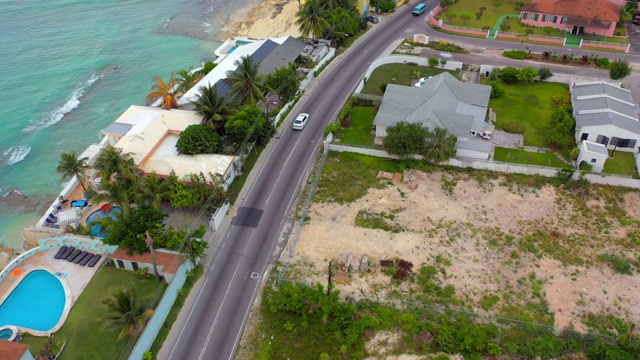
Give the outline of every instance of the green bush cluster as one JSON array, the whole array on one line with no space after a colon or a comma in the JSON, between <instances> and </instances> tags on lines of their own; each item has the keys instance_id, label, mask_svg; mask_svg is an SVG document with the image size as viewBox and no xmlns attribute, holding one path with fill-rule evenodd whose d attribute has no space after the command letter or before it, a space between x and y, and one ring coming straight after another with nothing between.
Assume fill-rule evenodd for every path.
<instances>
[{"instance_id":1,"label":"green bush cluster","mask_svg":"<svg viewBox=\"0 0 640 360\"><path fill-rule=\"evenodd\" d=\"M444 41L430 41L427 45L427 47L440 51L444 51L452 53L460 53L465 54L470 52L466 50L465 49L455 44Z\"/></svg>"},{"instance_id":2,"label":"green bush cluster","mask_svg":"<svg viewBox=\"0 0 640 360\"><path fill-rule=\"evenodd\" d=\"M503 130L509 133L517 134L521 134L524 133L525 129L524 125L522 123L514 121L510 121L503 124Z\"/></svg>"},{"instance_id":3,"label":"green bush cluster","mask_svg":"<svg viewBox=\"0 0 640 360\"><path fill-rule=\"evenodd\" d=\"M525 59L527 56L527 52L524 50L509 50L503 52L503 55L508 58L516 59L521 60Z\"/></svg>"},{"instance_id":4,"label":"green bush cluster","mask_svg":"<svg viewBox=\"0 0 640 360\"><path fill-rule=\"evenodd\" d=\"M610 62L608 58L598 58L595 60L595 64L597 67L604 68L609 68L610 64Z\"/></svg>"}]
</instances>

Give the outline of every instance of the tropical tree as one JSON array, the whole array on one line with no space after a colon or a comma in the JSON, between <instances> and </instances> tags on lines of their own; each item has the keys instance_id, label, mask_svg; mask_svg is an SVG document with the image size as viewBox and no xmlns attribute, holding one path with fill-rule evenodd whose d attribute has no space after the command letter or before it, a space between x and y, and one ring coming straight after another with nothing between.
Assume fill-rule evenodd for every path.
<instances>
[{"instance_id":1,"label":"tropical tree","mask_svg":"<svg viewBox=\"0 0 640 360\"><path fill-rule=\"evenodd\" d=\"M169 198L173 184L177 178L173 175L166 179L157 176L156 172L153 172L146 176L142 177L138 184L138 188L134 196L137 204L154 208L155 209L160 209L163 200Z\"/></svg>"},{"instance_id":2,"label":"tropical tree","mask_svg":"<svg viewBox=\"0 0 640 360\"><path fill-rule=\"evenodd\" d=\"M138 195L138 191L137 193L139 177L132 177L125 179L118 179L112 182L108 181L102 183L99 191L92 195L91 200L95 203L106 202L113 205L117 205L121 210L121 215L123 219L128 219L130 214L131 204Z\"/></svg>"},{"instance_id":3,"label":"tropical tree","mask_svg":"<svg viewBox=\"0 0 640 360\"><path fill-rule=\"evenodd\" d=\"M618 80L623 78L631 74L631 68L628 61L620 58L610 63L609 67L610 77L611 79Z\"/></svg>"},{"instance_id":4,"label":"tropical tree","mask_svg":"<svg viewBox=\"0 0 640 360\"><path fill-rule=\"evenodd\" d=\"M153 270L155 275L158 282L162 282L162 278L159 273L157 269L156 257L155 256L154 241L149 232L149 230L145 230L145 243L151 254Z\"/></svg>"},{"instance_id":5,"label":"tropical tree","mask_svg":"<svg viewBox=\"0 0 640 360\"><path fill-rule=\"evenodd\" d=\"M181 92L185 92L192 88L198 81L202 77L198 72L194 72L191 67L187 70L180 70L177 74L176 82L177 84L176 92L180 93Z\"/></svg>"},{"instance_id":6,"label":"tropical tree","mask_svg":"<svg viewBox=\"0 0 640 360\"><path fill-rule=\"evenodd\" d=\"M538 76L541 82L546 80L554 75L550 69L546 67L544 67L538 70Z\"/></svg>"},{"instance_id":7,"label":"tropical tree","mask_svg":"<svg viewBox=\"0 0 640 360\"><path fill-rule=\"evenodd\" d=\"M210 85L210 84L199 88L200 90L196 100L191 102L194 106L198 114L205 116L207 125L208 125L217 131L224 128L226 122L236 111L228 100L223 96L219 96L217 85Z\"/></svg>"},{"instance_id":8,"label":"tropical tree","mask_svg":"<svg viewBox=\"0 0 640 360\"><path fill-rule=\"evenodd\" d=\"M302 35L306 37L310 36L314 39L321 36L324 32L330 28L330 24L325 18L326 13L321 4L318 0L309 0L304 4L296 14L296 19L295 23L298 27Z\"/></svg>"},{"instance_id":9,"label":"tropical tree","mask_svg":"<svg viewBox=\"0 0 640 360\"><path fill-rule=\"evenodd\" d=\"M122 329L118 336L118 341L129 335L136 335L142 330L145 321L151 314L152 310L147 310L145 306L136 295L130 287L125 290L116 290L112 293L110 298L103 300L106 310L106 314L99 318L107 327L121 327Z\"/></svg>"},{"instance_id":10,"label":"tropical tree","mask_svg":"<svg viewBox=\"0 0 640 360\"><path fill-rule=\"evenodd\" d=\"M420 154L424 148L425 144L425 140L429 131L419 123L409 123L404 121L400 121L395 125L387 128L387 135L384 139L383 145L387 151L402 158L411 158L415 155Z\"/></svg>"},{"instance_id":11,"label":"tropical tree","mask_svg":"<svg viewBox=\"0 0 640 360\"><path fill-rule=\"evenodd\" d=\"M174 91L175 83L174 73L172 72L168 83L165 83L163 79L158 76L154 76L153 79L155 83L152 87L152 92L148 94L146 100L150 102L162 98L163 100L163 109L168 110L172 108L177 108L179 107L173 91Z\"/></svg>"},{"instance_id":12,"label":"tropical tree","mask_svg":"<svg viewBox=\"0 0 640 360\"><path fill-rule=\"evenodd\" d=\"M463 24L466 25L467 20L471 19L471 16L467 14L463 14L459 17L463 20Z\"/></svg>"},{"instance_id":13,"label":"tropical tree","mask_svg":"<svg viewBox=\"0 0 640 360\"><path fill-rule=\"evenodd\" d=\"M175 147L179 153L190 155L207 154L213 154L219 152L223 146L223 140L221 136L212 129L203 125L193 124L195 125L189 125L180 135Z\"/></svg>"},{"instance_id":14,"label":"tropical tree","mask_svg":"<svg viewBox=\"0 0 640 360\"><path fill-rule=\"evenodd\" d=\"M572 148L575 144L574 134L576 124L569 105L565 105L553 111L549 120L546 131L546 140L549 144L567 148Z\"/></svg>"},{"instance_id":15,"label":"tropical tree","mask_svg":"<svg viewBox=\"0 0 640 360\"><path fill-rule=\"evenodd\" d=\"M456 153L455 146L457 140L455 136L448 134L447 130L443 128L437 127L434 130L429 132L423 154L425 160L435 163L439 163L455 156Z\"/></svg>"},{"instance_id":16,"label":"tropical tree","mask_svg":"<svg viewBox=\"0 0 640 360\"><path fill-rule=\"evenodd\" d=\"M264 93L269 90L264 83L266 77L258 73L259 67L259 63L253 63L251 60L249 55L245 55L233 63L237 66L236 71L231 71L227 72L227 79L231 84L232 88L231 93L234 98L239 100L244 104L254 105L260 100L264 99Z\"/></svg>"},{"instance_id":17,"label":"tropical tree","mask_svg":"<svg viewBox=\"0 0 640 360\"><path fill-rule=\"evenodd\" d=\"M536 77L538 77L539 73L540 72L536 69L532 67L525 67L520 70L520 71L517 76L518 80L524 83L530 83L534 82Z\"/></svg>"},{"instance_id":18,"label":"tropical tree","mask_svg":"<svg viewBox=\"0 0 640 360\"><path fill-rule=\"evenodd\" d=\"M94 168L98 170L100 176L106 180L112 180L116 177L130 177L137 172L133 159L129 154L122 154L112 146L110 145L102 150L95 163Z\"/></svg>"},{"instance_id":19,"label":"tropical tree","mask_svg":"<svg viewBox=\"0 0 640 360\"><path fill-rule=\"evenodd\" d=\"M300 86L300 81L296 73L296 68L295 64L290 64L289 66L285 66L278 68L272 73L268 75L265 84L276 92L283 103L286 103L296 95Z\"/></svg>"},{"instance_id":20,"label":"tropical tree","mask_svg":"<svg viewBox=\"0 0 640 360\"><path fill-rule=\"evenodd\" d=\"M75 150L70 153L62 153L56 171L62 175L62 180L75 177L80 183L84 191L87 190L83 182L86 175L86 161L89 159L86 157L82 158L78 158Z\"/></svg>"}]
</instances>

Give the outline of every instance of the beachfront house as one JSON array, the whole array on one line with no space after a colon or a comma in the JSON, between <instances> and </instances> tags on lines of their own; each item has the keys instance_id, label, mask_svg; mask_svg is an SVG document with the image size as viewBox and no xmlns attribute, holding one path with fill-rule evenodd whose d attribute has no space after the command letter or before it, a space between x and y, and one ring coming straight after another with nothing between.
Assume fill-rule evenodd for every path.
<instances>
[{"instance_id":1,"label":"beachfront house","mask_svg":"<svg viewBox=\"0 0 640 360\"><path fill-rule=\"evenodd\" d=\"M458 157L488 159L493 151L493 146L490 142L479 137L492 127L485 122L491 90L491 86L463 82L459 81L448 72L444 72L436 76L426 79L421 87L415 87L392 84L387 85L379 110L374 120L376 139L376 143L382 143L388 127L396 125L400 121L411 123L419 123L431 130L437 127L445 128L451 134L459 138L456 147Z\"/></svg>"},{"instance_id":2,"label":"beachfront house","mask_svg":"<svg viewBox=\"0 0 640 360\"><path fill-rule=\"evenodd\" d=\"M604 81L591 81L570 84L571 98L573 113L576 122L575 137L578 146L583 141L588 141L604 145L607 149L632 152L640 146L640 123L638 117L638 108L632 98L630 91Z\"/></svg>"},{"instance_id":3,"label":"beachfront house","mask_svg":"<svg viewBox=\"0 0 640 360\"><path fill-rule=\"evenodd\" d=\"M154 275L152 254L149 251L142 254L134 253L129 253L128 250L121 246L111 255L111 259L116 268L132 271L138 271L139 269L146 268L150 276ZM179 266L185 261L185 255L177 252L161 249L155 249L155 255L156 267L160 276L164 278L170 284L177 273Z\"/></svg>"},{"instance_id":4,"label":"beachfront house","mask_svg":"<svg viewBox=\"0 0 640 360\"><path fill-rule=\"evenodd\" d=\"M620 1L598 0L533 0L532 2L524 5L521 14L521 22L524 24L537 27L550 27L561 30L573 34L590 34L606 36L613 36L620 17Z\"/></svg>"},{"instance_id":5,"label":"beachfront house","mask_svg":"<svg viewBox=\"0 0 640 360\"><path fill-rule=\"evenodd\" d=\"M186 155L177 153L176 144L182 131L191 125L201 124L203 117L194 111L177 109L165 110L158 107L152 107L132 105L114 122L102 131L108 138L109 144L124 154L130 154L136 166L146 174L155 173L159 176L166 177L173 173L181 179L190 174L213 174L218 175L222 178L225 189L230 185L236 175L235 156L216 154Z\"/></svg>"},{"instance_id":6,"label":"beachfront house","mask_svg":"<svg viewBox=\"0 0 640 360\"><path fill-rule=\"evenodd\" d=\"M289 37L268 39L243 43L242 45L235 45L232 51L225 54L219 53L224 56L217 64L217 66L188 91L178 100L178 104L183 108L190 108L192 102L197 100L201 88L214 85L217 86L219 95L223 96L231 93L231 85L225 80L229 71L237 70L236 61L245 56L249 55L252 63L260 63L258 71L260 75L265 75L275 71L275 69L285 66L294 61L303 52L306 47L305 43L293 37Z\"/></svg>"}]
</instances>

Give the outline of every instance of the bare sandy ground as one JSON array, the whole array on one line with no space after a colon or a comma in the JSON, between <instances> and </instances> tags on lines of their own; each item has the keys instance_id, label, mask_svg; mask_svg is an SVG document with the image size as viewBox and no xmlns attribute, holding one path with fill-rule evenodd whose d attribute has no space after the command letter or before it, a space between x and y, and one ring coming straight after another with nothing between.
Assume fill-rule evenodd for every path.
<instances>
[{"instance_id":1,"label":"bare sandy ground","mask_svg":"<svg viewBox=\"0 0 640 360\"><path fill-rule=\"evenodd\" d=\"M220 35L220 40L225 40L232 36L237 36L261 39L271 37L275 37L292 36L296 37L300 36L299 30L294 23L296 18L295 15L298 10L298 0L268 0L256 6L252 5L239 9L231 18L224 28Z\"/></svg>"},{"instance_id":2,"label":"bare sandy ground","mask_svg":"<svg viewBox=\"0 0 640 360\"><path fill-rule=\"evenodd\" d=\"M629 245L627 234L637 229L637 225L622 226L618 220L612 221L606 215L612 200L599 195L596 190L583 197L570 196L552 186L537 188L508 186L503 179L473 180L464 175L412 172L404 174L406 182L381 189L371 189L366 196L350 204L314 203L310 210L310 219L303 229L291 263L297 277L305 281L326 283L327 263L344 253L365 254L375 259L399 258L412 262L416 271L422 264L435 265L435 256L452 260L443 284L456 286L456 295L482 314L476 303L485 295L497 294L501 299L488 313L499 314L500 306L531 298L531 285L522 281L533 274L543 282L544 299L555 316L555 326L585 329L581 317L591 313L609 313L636 323L640 320L640 309L633 304L640 295L638 272L634 270L634 275L617 274L608 264L597 260L597 253L612 253L638 260L638 245ZM392 285L388 276L376 272L351 276L336 287L346 296L384 298L399 288ZM372 213L396 214L392 223L406 230L398 233L354 226L356 215L362 210ZM536 243L539 250L558 245L557 253L536 255L526 250L519 240L538 231L546 232L556 244ZM640 216L640 193L627 192L620 205L626 209L628 217L637 220ZM443 177L455 185L444 186ZM511 294L509 302L504 301L506 294ZM592 226L600 221L604 225Z\"/></svg>"}]
</instances>

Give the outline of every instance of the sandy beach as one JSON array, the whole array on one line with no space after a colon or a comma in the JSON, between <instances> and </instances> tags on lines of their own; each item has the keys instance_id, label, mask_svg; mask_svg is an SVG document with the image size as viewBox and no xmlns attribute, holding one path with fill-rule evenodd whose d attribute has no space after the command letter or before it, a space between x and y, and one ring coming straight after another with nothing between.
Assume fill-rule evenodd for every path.
<instances>
[{"instance_id":1,"label":"sandy beach","mask_svg":"<svg viewBox=\"0 0 640 360\"><path fill-rule=\"evenodd\" d=\"M260 39L271 37L280 37L289 35L296 37L300 36L300 32L295 24L295 15L298 10L298 0L268 0L258 5L251 5L238 9L225 26L219 36L223 41L232 36L239 36Z\"/></svg>"}]
</instances>

